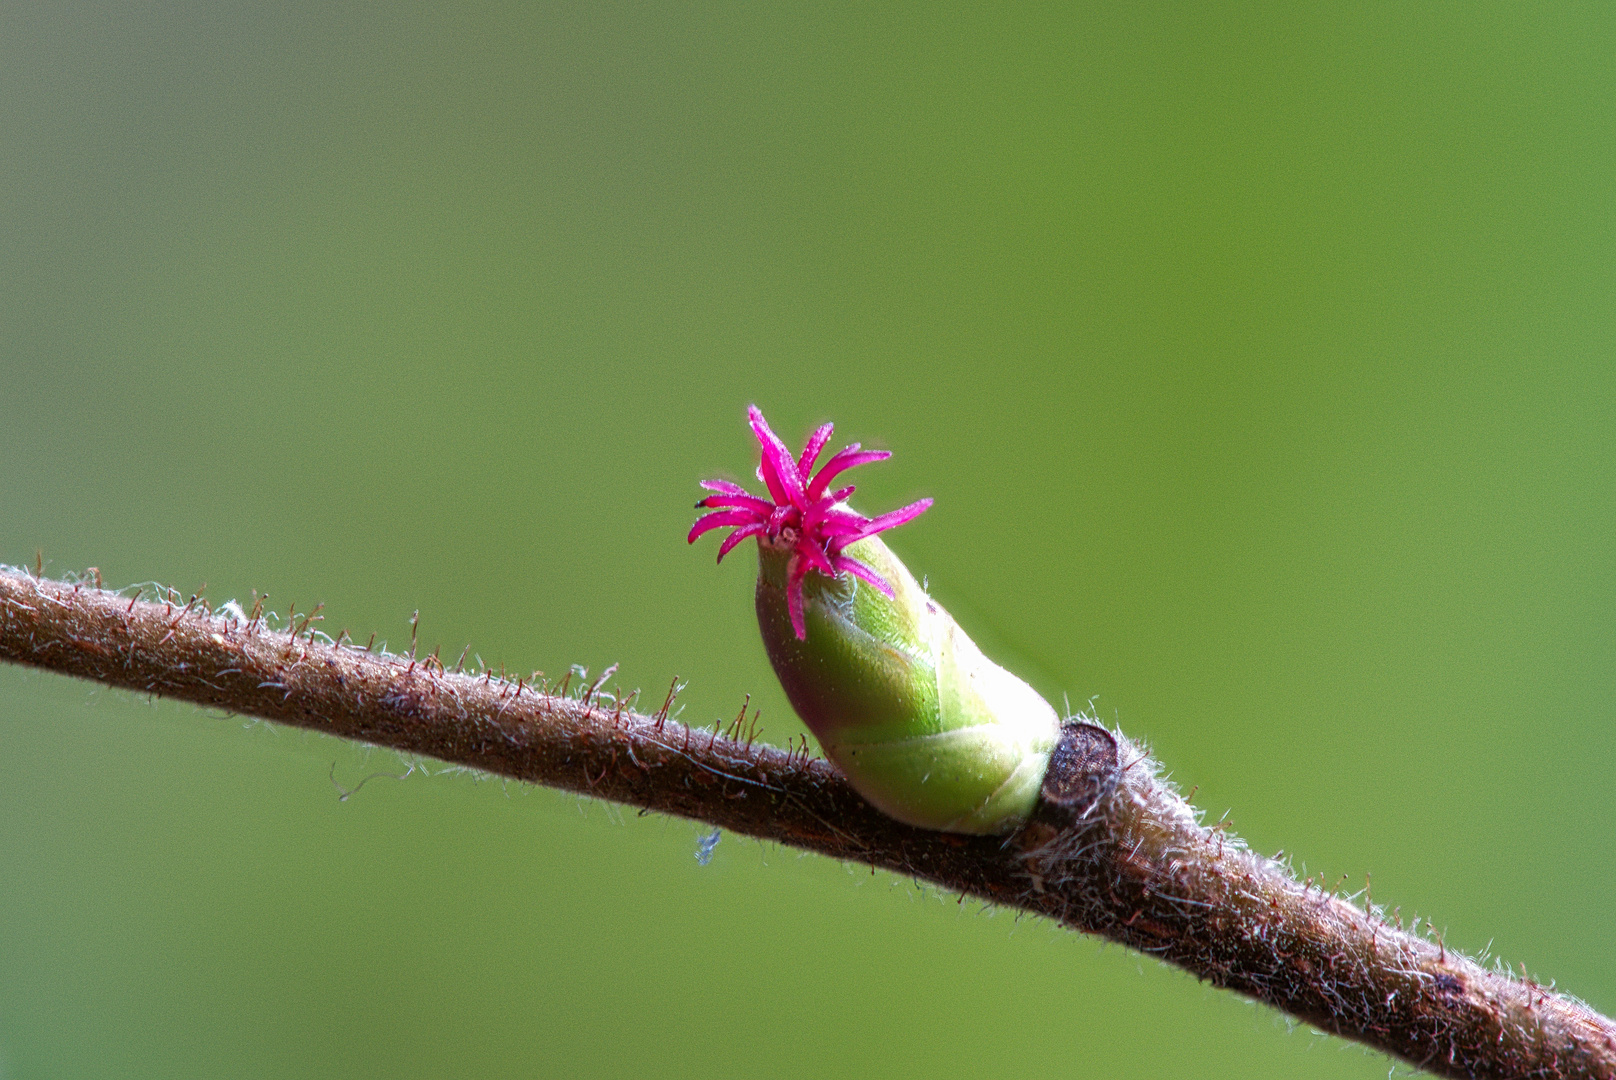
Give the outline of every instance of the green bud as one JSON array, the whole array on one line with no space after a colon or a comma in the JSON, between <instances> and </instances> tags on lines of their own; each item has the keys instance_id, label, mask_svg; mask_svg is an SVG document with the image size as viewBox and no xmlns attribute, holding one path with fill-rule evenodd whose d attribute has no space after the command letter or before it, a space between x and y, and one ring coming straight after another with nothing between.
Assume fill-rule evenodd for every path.
<instances>
[{"instance_id":1,"label":"green bud","mask_svg":"<svg viewBox=\"0 0 1616 1080\"><path fill-rule=\"evenodd\" d=\"M891 817L919 827L969 834L998 834L1017 828L1031 812L1060 727L1055 710L1025 682L986 658L947 612L926 594L903 564L878 537L870 536L848 546L846 552L873 570L894 591L891 598L853 574L807 574L800 583L805 636L798 638L788 605L790 550L760 542L756 605L761 632L771 662L795 710L814 733L827 756L867 800Z\"/></svg>"},{"instance_id":2,"label":"green bud","mask_svg":"<svg viewBox=\"0 0 1616 1080\"><path fill-rule=\"evenodd\" d=\"M768 655L792 705L857 791L888 816L918 827L972 834L996 834L1013 830L1032 813L1060 728L1054 709L1025 683L986 658L940 605L933 602L876 534L913 520L933 504L929 497L871 519L855 512L845 503L855 488L831 485L846 470L891 456L853 443L814 470L833 430L829 423L813 431L800 455L793 456L753 405L748 420L761 452L757 475L769 492L765 499L726 479L701 482L710 493L696 505L709 511L690 527L689 543L715 528L733 529L719 547L718 560L747 538L757 538L760 564L755 603Z\"/></svg>"}]
</instances>

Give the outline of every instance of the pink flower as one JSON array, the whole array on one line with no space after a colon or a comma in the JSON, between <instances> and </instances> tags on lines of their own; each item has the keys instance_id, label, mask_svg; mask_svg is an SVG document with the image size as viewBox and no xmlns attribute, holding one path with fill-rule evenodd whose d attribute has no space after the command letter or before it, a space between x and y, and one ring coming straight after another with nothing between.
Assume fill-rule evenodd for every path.
<instances>
[{"instance_id":1,"label":"pink flower","mask_svg":"<svg viewBox=\"0 0 1616 1080\"><path fill-rule=\"evenodd\" d=\"M891 586L868 565L841 552L855 542L911 520L933 505L930 497L872 519L850 510L844 502L856 490L852 485L828 492L831 480L851 467L889 458L887 451L862 451L857 442L836 453L814 475L811 470L833 431L833 424L822 425L809 438L800 456L794 459L781 439L770 429L756 405L749 407L750 425L762 448L757 474L773 501L753 495L737 484L721 480L701 481L702 488L716 492L695 504L713 511L700 517L687 535L690 543L714 528L734 528L718 549L719 561L744 539L756 536L761 545L789 553L787 604L797 639L806 640L802 584L810 570L834 579L844 571L868 583L890 598L894 595Z\"/></svg>"}]
</instances>

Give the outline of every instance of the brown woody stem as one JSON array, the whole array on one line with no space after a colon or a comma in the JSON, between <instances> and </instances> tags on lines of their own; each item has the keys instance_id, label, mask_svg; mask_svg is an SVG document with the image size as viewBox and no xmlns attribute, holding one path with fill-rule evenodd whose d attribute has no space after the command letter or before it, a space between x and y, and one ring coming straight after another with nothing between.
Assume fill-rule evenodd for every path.
<instances>
[{"instance_id":1,"label":"brown woody stem","mask_svg":"<svg viewBox=\"0 0 1616 1080\"><path fill-rule=\"evenodd\" d=\"M1492 971L1322 889L1298 883L1285 865L1252 853L1226 832L1205 828L1142 750L1121 736L1087 724L1071 725L1045 785L1046 801L1034 821L1010 839L960 836L905 827L867 806L827 763L806 754L692 729L667 718L673 694L654 715L636 714L592 684L557 693L519 681L448 671L438 662L315 640L307 617L289 633L268 629L260 618L211 611L200 599L187 604L134 599L84 583L45 580L23 571L0 568L0 658L117 686L294 725L718 826L731 831L885 869L1119 941L1337 1034L1366 1043L1442 1076L1616 1079L1616 1024L1585 1006L1528 981Z\"/></svg>"}]
</instances>

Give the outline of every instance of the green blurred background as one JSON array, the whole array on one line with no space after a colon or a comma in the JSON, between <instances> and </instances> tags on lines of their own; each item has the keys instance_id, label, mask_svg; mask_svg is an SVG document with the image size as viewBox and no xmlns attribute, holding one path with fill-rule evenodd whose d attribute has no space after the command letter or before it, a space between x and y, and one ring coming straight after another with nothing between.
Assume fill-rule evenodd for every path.
<instances>
[{"instance_id":1,"label":"green blurred background","mask_svg":"<svg viewBox=\"0 0 1616 1080\"><path fill-rule=\"evenodd\" d=\"M619 663L626 687L687 678L686 720L732 715L750 692L772 742L798 732L752 624L750 555L713 568L714 543L685 547L698 477L748 477L756 456L743 411L754 400L793 443L820 420L896 456L858 479L867 511L931 494L937 506L892 543L985 647L1041 688L1147 739L1208 814L1332 877L1373 873L1375 898L1616 1010L1616 729L1616 17L1608 5L1367 5L1300 18L1289 6L371 4L4 4L0 28L0 560L105 576L326 609L325 627L402 641L418 608L423 642L524 670ZM8 667L0 670L0 1076L11 1077L869 1076L1376 1077L1389 1063L1120 949L870 873L732 837L697 865L698 826L460 774L374 782L345 803L332 784L399 767L393 755Z\"/></svg>"}]
</instances>

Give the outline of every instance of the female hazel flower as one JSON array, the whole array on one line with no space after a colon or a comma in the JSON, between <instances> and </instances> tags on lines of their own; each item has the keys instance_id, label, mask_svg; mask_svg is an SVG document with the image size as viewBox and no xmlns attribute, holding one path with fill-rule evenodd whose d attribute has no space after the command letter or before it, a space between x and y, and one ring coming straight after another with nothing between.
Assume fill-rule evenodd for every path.
<instances>
[{"instance_id":1,"label":"female hazel flower","mask_svg":"<svg viewBox=\"0 0 1616 1080\"><path fill-rule=\"evenodd\" d=\"M767 653L793 707L857 791L887 815L919 827L974 834L997 834L1017 828L1031 812L1060 727L1054 709L1024 682L984 657L944 609L931 599L877 534L914 519L931 506L930 498L870 519L846 506L853 486L830 490L831 481L847 469L891 456L852 444L812 471L833 430L829 423L816 430L795 458L752 405L749 423L762 448L758 476L771 496L765 500L726 480L703 481L711 494L696 505L709 511L690 528L689 542L715 528L732 527L719 549L719 560L747 537L757 537L759 554L756 608Z\"/></svg>"}]
</instances>

